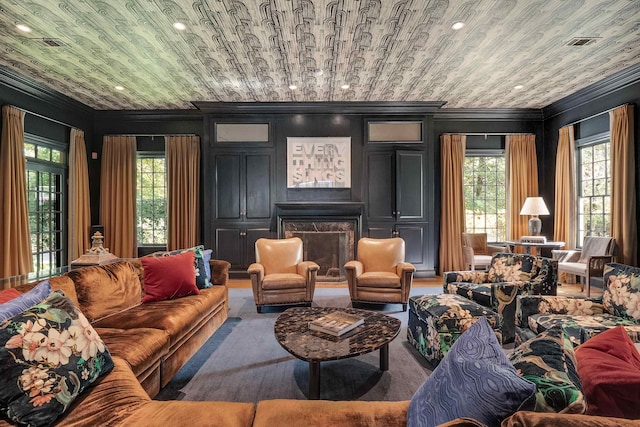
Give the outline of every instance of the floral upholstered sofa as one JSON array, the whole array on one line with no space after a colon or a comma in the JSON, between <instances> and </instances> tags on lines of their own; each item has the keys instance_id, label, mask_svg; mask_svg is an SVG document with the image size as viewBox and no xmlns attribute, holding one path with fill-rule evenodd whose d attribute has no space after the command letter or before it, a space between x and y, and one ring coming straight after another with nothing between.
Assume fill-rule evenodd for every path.
<instances>
[{"instance_id":1,"label":"floral upholstered sofa","mask_svg":"<svg viewBox=\"0 0 640 427\"><path fill-rule=\"evenodd\" d=\"M640 343L640 268L617 263L610 263L605 265L604 274L605 289L602 296L598 298L590 298L551 296L538 296L528 295L519 297L517 303L517 314L516 343L522 342L558 324L562 324L568 333L573 344L577 346L583 343L599 333L617 326L623 326L634 343Z\"/></svg>"},{"instance_id":2,"label":"floral upholstered sofa","mask_svg":"<svg viewBox=\"0 0 640 427\"><path fill-rule=\"evenodd\" d=\"M445 293L460 295L491 309L502 316L503 320L502 335L503 343L508 343L514 341L515 329L516 296L521 295L555 295L557 290L557 280L556 273L551 260L547 258L527 254L497 253L492 258L490 268L486 271L455 271L443 273L443 287Z\"/></svg>"}]
</instances>

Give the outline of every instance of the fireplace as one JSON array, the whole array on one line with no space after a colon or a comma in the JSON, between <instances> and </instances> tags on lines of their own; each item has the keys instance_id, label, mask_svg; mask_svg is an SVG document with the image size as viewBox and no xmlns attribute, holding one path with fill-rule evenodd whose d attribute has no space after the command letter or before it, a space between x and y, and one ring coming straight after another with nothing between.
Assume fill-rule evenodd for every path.
<instances>
[{"instance_id":1,"label":"fireplace","mask_svg":"<svg viewBox=\"0 0 640 427\"><path fill-rule=\"evenodd\" d=\"M347 261L355 259L356 251L356 244L361 235L362 221L362 203L341 203L337 202L321 203L313 203L297 202L295 203L276 203L279 238L299 237L303 240L304 248L304 259L316 262L320 267L317 278L317 282L340 282L346 280L344 266Z\"/></svg>"}]
</instances>

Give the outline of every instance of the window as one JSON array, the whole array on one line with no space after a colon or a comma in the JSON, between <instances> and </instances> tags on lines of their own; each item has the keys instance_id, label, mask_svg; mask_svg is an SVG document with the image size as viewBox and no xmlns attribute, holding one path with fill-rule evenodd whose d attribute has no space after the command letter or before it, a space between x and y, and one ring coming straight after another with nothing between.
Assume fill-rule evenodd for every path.
<instances>
[{"instance_id":1,"label":"window","mask_svg":"<svg viewBox=\"0 0 640 427\"><path fill-rule=\"evenodd\" d=\"M167 207L164 153L139 153L137 158L136 197L137 227L137 240L139 246L152 245L167 245Z\"/></svg>"},{"instance_id":2,"label":"window","mask_svg":"<svg viewBox=\"0 0 640 427\"><path fill-rule=\"evenodd\" d=\"M60 273L66 264L67 257L66 252L67 240L66 229L66 157L63 145L33 135L25 134L25 141L24 150L26 159L27 187L27 197L33 266L34 270L28 275L29 279L39 279Z\"/></svg>"},{"instance_id":3,"label":"window","mask_svg":"<svg viewBox=\"0 0 640 427\"><path fill-rule=\"evenodd\" d=\"M577 223L577 246L581 246L585 236L610 236L611 216L610 198L611 188L610 150L609 133L583 139L577 140L577 186L578 190Z\"/></svg>"},{"instance_id":4,"label":"window","mask_svg":"<svg viewBox=\"0 0 640 427\"><path fill-rule=\"evenodd\" d=\"M465 208L465 226L467 232L476 233L487 233L488 242L498 242L506 240L506 227L507 223L506 206L505 165L505 159L503 154L481 154L467 151L464 166L463 177Z\"/></svg>"}]
</instances>

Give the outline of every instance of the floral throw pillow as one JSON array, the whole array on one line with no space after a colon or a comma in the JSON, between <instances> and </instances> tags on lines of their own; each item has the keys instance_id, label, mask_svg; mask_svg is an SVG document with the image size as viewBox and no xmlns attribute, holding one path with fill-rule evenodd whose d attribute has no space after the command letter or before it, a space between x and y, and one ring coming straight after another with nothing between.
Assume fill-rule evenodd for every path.
<instances>
[{"instance_id":1,"label":"floral throw pillow","mask_svg":"<svg viewBox=\"0 0 640 427\"><path fill-rule=\"evenodd\" d=\"M43 301L0 324L0 409L6 417L15 422L32 426L50 425L63 413L79 395L99 377L113 368L113 361L103 342L82 313L61 291L52 293Z\"/></svg>"}]
</instances>

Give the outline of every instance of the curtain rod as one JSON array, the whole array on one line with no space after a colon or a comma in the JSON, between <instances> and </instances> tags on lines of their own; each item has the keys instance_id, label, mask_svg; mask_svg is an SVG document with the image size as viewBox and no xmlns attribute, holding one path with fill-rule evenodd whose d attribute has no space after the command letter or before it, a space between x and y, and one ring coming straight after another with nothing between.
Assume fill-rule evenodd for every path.
<instances>
[{"instance_id":1,"label":"curtain rod","mask_svg":"<svg viewBox=\"0 0 640 427\"><path fill-rule=\"evenodd\" d=\"M567 124L561 127L564 127L574 125L582 122L599 116L610 112L614 110L623 106L630 105L629 103L625 103L620 105L590 116L573 122Z\"/></svg>"},{"instance_id":2,"label":"curtain rod","mask_svg":"<svg viewBox=\"0 0 640 427\"><path fill-rule=\"evenodd\" d=\"M184 133L176 134L171 133L165 134L138 134L127 133L123 134L106 134L102 136L130 136L139 137L137 136L144 137L157 137L176 136L178 135L183 136L199 136L196 134L191 133L185 134Z\"/></svg>"},{"instance_id":3,"label":"curtain rod","mask_svg":"<svg viewBox=\"0 0 640 427\"><path fill-rule=\"evenodd\" d=\"M444 135L458 135L456 134L464 135L469 136L467 135L478 136L498 136L519 135L534 135L534 133L528 132L512 132L504 133L486 132L466 133L464 132L456 133L446 132L448 133L444 133Z\"/></svg>"},{"instance_id":4,"label":"curtain rod","mask_svg":"<svg viewBox=\"0 0 640 427\"><path fill-rule=\"evenodd\" d=\"M11 104L12 107L31 115L50 121L70 128L74 128L78 129L74 126L54 119L53 119L37 113L12 105Z\"/></svg>"}]
</instances>

